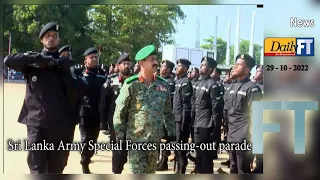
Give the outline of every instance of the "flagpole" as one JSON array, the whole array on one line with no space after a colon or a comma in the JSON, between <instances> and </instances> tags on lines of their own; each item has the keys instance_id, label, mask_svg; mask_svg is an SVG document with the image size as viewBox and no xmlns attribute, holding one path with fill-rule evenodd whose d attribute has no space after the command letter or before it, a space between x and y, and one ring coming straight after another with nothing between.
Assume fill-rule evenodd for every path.
<instances>
[{"instance_id":1,"label":"flagpole","mask_svg":"<svg viewBox=\"0 0 320 180\"><path fill-rule=\"evenodd\" d=\"M11 52L11 32L9 32L9 38L8 49L8 53L10 56ZM8 78L7 76L8 82L10 81L9 78L10 80L9 74L10 70L8 66L8 73L7 74Z\"/></svg>"}]
</instances>

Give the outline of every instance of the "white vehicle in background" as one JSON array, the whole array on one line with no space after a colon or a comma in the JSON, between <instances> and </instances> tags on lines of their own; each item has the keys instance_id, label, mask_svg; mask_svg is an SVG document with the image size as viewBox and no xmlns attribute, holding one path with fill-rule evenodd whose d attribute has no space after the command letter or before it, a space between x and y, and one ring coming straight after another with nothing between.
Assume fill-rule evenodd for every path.
<instances>
[{"instance_id":1,"label":"white vehicle in background","mask_svg":"<svg viewBox=\"0 0 320 180\"><path fill-rule=\"evenodd\" d=\"M206 56L214 58L214 51L200 48L189 48L177 45L166 45L162 47L162 57L163 61L165 59L172 61L174 63L176 63L176 60L183 58L188 60L191 61L191 65L190 68L195 67L199 67L201 63L201 59L205 56Z\"/></svg>"}]
</instances>

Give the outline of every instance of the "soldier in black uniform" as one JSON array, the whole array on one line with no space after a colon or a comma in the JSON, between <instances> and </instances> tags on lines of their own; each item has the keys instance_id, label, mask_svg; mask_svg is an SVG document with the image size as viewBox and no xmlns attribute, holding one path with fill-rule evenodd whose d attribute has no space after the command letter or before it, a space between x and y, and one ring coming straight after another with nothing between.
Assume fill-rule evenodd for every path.
<instances>
[{"instance_id":1,"label":"soldier in black uniform","mask_svg":"<svg viewBox=\"0 0 320 180\"><path fill-rule=\"evenodd\" d=\"M23 73L27 82L26 89L26 93L22 108L19 117L18 122L27 125L27 132L28 146L46 141L48 143L53 143L55 147L58 147L60 142L71 143L73 140L74 130L77 120L74 109L75 102L69 101L70 94L68 88L74 88L73 84L69 84L70 86L66 87L66 82L72 83L72 78L69 65L74 62L66 58L59 59L59 54L56 49L59 42L59 25L54 22L50 22L43 27L39 35L39 38L44 47L41 53L34 52L24 53L16 53L7 56L4 61L6 66L14 69ZM54 150L52 151L28 151L27 161L31 174L48 173L55 173L62 174L67 163L69 151Z\"/></svg>"},{"instance_id":2,"label":"soldier in black uniform","mask_svg":"<svg viewBox=\"0 0 320 180\"><path fill-rule=\"evenodd\" d=\"M110 135L110 142L116 142L114 129L113 122L113 118L115 107L115 102L120 92L120 90L125 80L131 75L130 73L131 61L130 54L123 54L117 61L117 65L119 68L119 74L114 74L108 77L101 90L100 114L102 123L109 127ZM117 151L112 151L112 172L116 174L121 174L124 165L127 161L127 151L124 150L121 157Z\"/></svg>"},{"instance_id":3,"label":"soldier in black uniform","mask_svg":"<svg viewBox=\"0 0 320 180\"><path fill-rule=\"evenodd\" d=\"M221 141L221 129L223 116L224 100L223 101L224 91L225 93L223 84L221 81L220 77L221 73L221 69L217 68L215 68L212 73L211 76L212 80L213 78L217 84L219 88L220 94L219 98L218 96L219 101L218 106L219 104L219 111L216 126L217 126L216 130L216 137L217 137L215 142L218 148L218 145ZM213 159L217 159L218 158L218 154L216 153L219 151L214 151L214 154ZM219 127L221 128L218 128Z\"/></svg>"},{"instance_id":4,"label":"soldier in black uniform","mask_svg":"<svg viewBox=\"0 0 320 180\"><path fill-rule=\"evenodd\" d=\"M60 57L69 57L67 58L72 59L72 55L71 50L72 52L72 47L70 45L66 45L62 47L58 50L58 51L60 55Z\"/></svg>"},{"instance_id":5,"label":"soldier in black uniform","mask_svg":"<svg viewBox=\"0 0 320 180\"><path fill-rule=\"evenodd\" d=\"M256 81L256 85L261 89L262 93L263 94L264 94L263 75L263 67L262 65L258 65L256 69L255 79ZM263 154L260 154L256 155L255 159L256 167L253 171L252 173L263 173Z\"/></svg>"},{"instance_id":6,"label":"soldier in black uniform","mask_svg":"<svg viewBox=\"0 0 320 180\"><path fill-rule=\"evenodd\" d=\"M189 128L191 121L191 106L192 86L191 82L187 76L187 72L191 63L188 59L179 59L176 64L177 64L176 73L176 88L174 93L173 106L173 110L175 115L176 127L176 132L177 142L181 143L187 143L190 133ZM176 166L176 173L185 174L187 163L188 165L187 151L182 151L176 151L175 161L177 161Z\"/></svg>"},{"instance_id":7,"label":"soldier in black uniform","mask_svg":"<svg viewBox=\"0 0 320 180\"><path fill-rule=\"evenodd\" d=\"M83 55L85 56L85 69L82 73L82 68L77 74L78 76L80 93L79 108L80 118L81 116L80 124L81 142L86 144L83 151L81 155L81 159L80 163L82 166L82 170L84 174L90 174L89 164L90 164L92 156L94 155L94 151L89 149L89 141L96 143L99 135L100 129L100 121L99 108L101 88L105 80L105 76L99 75L98 72L98 50L94 47L87 49Z\"/></svg>"},{"instance_id":8,"label":"soldier in black uniform","mask_svg":"<svg viewBox=\"0 0 320 180\"><path fill-rule=\"evenodd\" d=\"M250 143L251 140L250 129L251 123L251 119L250 115L251 105L252 101L261 100L262 98L262 93L260 88L249 79L249 75L251 70L256 64L254 59L250 55L244 54L239 54L235 60L236 63L232 72L232 76L234 76L237 80L237 82L232 84L229 91L230 99L230 108L228 112L228 134L227 141L230 142L241 143L245 140ZM253 159L252 153L248 151L242 151L232 150L229 151L230 165L230 173L237 173L242 174L251 172L250 165Z\"/></svg>"},{"instance_id":9,"label":"soldier in black uniform","mask_svg":"<svg viewBox=\"0 0 320 180\"><path fill-rule=\"evenodd\" d=\"M229 95L229 91L231 84L233 80L231 75L232 68L231 68L228 73L227 73L223 83L224 89L224 93L223 98L224 102L223 113L223 122L222 122L224 130L224 142L226 142L228 129L228 110L230 107ZM221 165L224 165L230 167L230 160L228 159L227 161L221 162Z\"/></svg>"},{"instance_id":10,"label":"soldier in black uniform","mask_svg":"<svg viewBox=\"0 0 320 180\"><path fill-rule=\"evenodd\" d=\"M190 131L192 142L194 142L194 130L193 125L195 117L195 110L194 112L195 104L195 93L194 93L193 94L191 98L191 106L192 104L191 116ZM194 92L195 92L196 84L197 86L196 82L197 83L199 79L199 69L195 67L191 69L191 81L193 89Z\"/></svg>"},{"instance_id":11,"label":"soldier in black uniform","mask_svg":"<svg viewBox=\"0 0 320 180\"><path fill-rule=\"evenodd\" d=\"M221 128L216 126L218 118L219 108L218 102L219 104L220 91L217 83L209 76L217 65L216 61L214 59L207 57L203 57L201 61L200 74L201 75L196 87L195 98L195 113L194 130L194 134L195 142L196 146L202 143L213 143L217 138L216 132L216 128ZM213 154L212 150L208 149L207 151L203 151L197 148L196 149L196 173L213 173Z\"/></svg>"},{"instance_id":12,"label":"soldier in black uniform","mask_svg":"<svg viewBox=\"0 0 320 180\"><path fill-rule=\"evenodd\" d=\"M169 90L171 93L171 103L173 106L173 99L175 88L175 84L174 80L171 75L175 65L174 63L168 60L163 60L161 64L160 72L160 76L165 79L166 79L169 85ZM160 153L160 158L157 164L157 171L164 171L168 170L168 156L170 155L170 151L165 151L165 150L161 152ZM163 139L168 139L168 135L167 130L165 127L165 125L163 125L164 132L164 136Z\"/></svg>"}]
</instances>

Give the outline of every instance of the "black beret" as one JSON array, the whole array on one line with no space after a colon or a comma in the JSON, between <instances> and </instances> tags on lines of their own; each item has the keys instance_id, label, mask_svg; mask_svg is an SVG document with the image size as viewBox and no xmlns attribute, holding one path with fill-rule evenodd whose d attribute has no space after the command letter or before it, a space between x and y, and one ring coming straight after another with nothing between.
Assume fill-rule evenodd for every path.
<instances>
[{"instance_id":1,"label":"black beret","mask_svg":"<svg viewBox=\"0 0 320 180\"><path fill-rule=\"evenodd\" d=\"M124 61L131 61L131 60L129 52L128 54L121 55L117 61L117 64L119 64L123 62Z\"/></svg>"},{"instance_id":2,"label":"black beret","mask_svg":"<svg viewBox=\"0 0 320 180\"><path fill-rule=\"evenodd\" d=\"M70 45L66 45L62 47L58 50L59 53L63 53L61 52L67 51L71 52L72 51L72 47Z\"/></svg>"},{"instance_id":3,"label":"black beret","mask_svg":"<svg viewBox=\"0 0 320 180\"><path fill-rule=\"evenodd\" d=\"M246 65L249 69L252 69L256 64L255 60L249 55L247 54L239 54L238 56L237 54L235 61L237 61L237 59L243 59L245 61Z\"/></svg>"},{"instance_id":4,"label":"black beret","mask_svg":"<svg viewBox=\"0 0 320 180\"><path fill-rule=\"evenodd\" d=\"M199 69L196 67L194 67L190 70L193 71L197 71L195 72L199 73Z\"/></svg>"},{"instance_id":5,"label":"black beret","mask_svg":"<svg viewBox=\"0 0 320 180\"><path fill-rule=\"evenodd\" d=\"M44 34L49 31L54 31L58 32L59 30L59 25L55 22L50 22L46 24L42 29L39 34L39 39L41 39Z\"/></svg>"},{"instance_id":6,"label":"black beret","mask_svg":"<svg viewBox=\"0 0 320 180\"><path fill-rule=\"evenodd\" d=\"M88 49L84 52L83 56L84 55L85 56L92 54L97 54L98 52L97 48L93 47Z\"/></svg>"},{"instance_id":7,"label":"black beret","mask_svg":"<svg viewBox=\"0 0 320 180\"><path fill-rule=\"evenodd\" d=\"M175 64L169 60L163 60L161 63L161 64L166 63L166 64L168 67L169 68L172 70L175 68Z\"/></svg>"},{"instance_id":8,"label":"black beret","mask_svg":"<svg viewBox=\"0 0 320 180\"><path fill-rule=\"evenodd\" d=\"M217 64L217 62L212 58L206 56L202 58L201 63L204 61L207 61L208 63L208 67L211 68L216 68Z\"/></svg>"},{"instance_id":9,"label":"black beret","mask_svg":"<svg viewBox=\"0 0 320 180\"><path fill-rule=\"evenodd\" d=\"M220 76L221 74L221 69L217 68L215 68L215 70Z\"/></svg>"},{"instance_id":10,"label":"black beret","mask_svg":"<svg viewBox=\"0 0 320 180\"><path fill-rule=\"evenodd\" d=\"M183 64L189 68L189 67L191 64L191 62L189 60L185 59L178 59L176 63L177 64L181 63L182 64Z\"/></svg>"}]
</instances>

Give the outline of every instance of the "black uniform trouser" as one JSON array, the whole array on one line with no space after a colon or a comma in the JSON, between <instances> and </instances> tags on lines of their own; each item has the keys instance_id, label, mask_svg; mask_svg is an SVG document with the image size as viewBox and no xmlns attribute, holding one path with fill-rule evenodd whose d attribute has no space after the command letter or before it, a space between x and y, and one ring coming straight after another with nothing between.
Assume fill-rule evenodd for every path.
<instances>
[{"instance_id":1,"label":"black uniform trouser","mask_svg":"<svg viewBox=\"0 0 320 180\"><path fill-rule=\"evenodd\" d=\"M113 150L112 153L112 172L116 174L121 174L124 166L127 161L128 151L127 152L124 148L121 152ZM110 138L110 142L116 142L114 129L110 131L111 135ZM121 142L123 143L122 147L125 147L125 142Z\"/></svg>"},{"instance_id":2,"label":"black uniform trouser","mask_svg":"<svg viewBox=\"0 0 320 180\"><path fill-rule=\"evenodd\" d=\"M61 150L47 151L42 150L40 151L28 151L27 160L31 175L32 174L49 173L62 174L64 169L67 164L68 159L69 155L69 151L65 150L65 151ZM72 143L74 137L75 125L66 125L62 127L48 128L44 128L31 126L27 125L27 135L28 143L27 145L29 149L32 144L43 143L44 139L48 143L53 143L55 149L58 149L60 142L68 143Z\"/></svg>"},{"instance_id":3,"label":"black uniform trouser","mask_svg":"<svg viewBox=\"0 0 320 180\"><path fill-rule=\"evenodd\" d=\"M79 126L81 137L81 143L85 143L85 145L83 151L81 155L81 159L80 164L84 165L88 165L90 162L94 154L94 150L89 150L90 146L89 145L89 141L92 141L91 144L96 143L99 136L100 128L100 124L88 126L80 124Z\"/></svg>"},{"instance_id":4,"label":"black uniform trouser","mask_svg":"<svg viewBox=\"0 0 320 180\"><path fill-rule=\"evenodd\" d=\"M186 130L181 131L181 124L180 122L176 122L176 139L178 143L188 143L189 135L190 135L189 128L185 129ZM180 168L185 168L187 166L188 162L187 153L188 151L183 150L179 150L175 152L176 156L177 166Z\"/></svg>"},{"instance_id":5,"label":"black uniform trouser","mask_svg":"<svg viewBox=\"0 0 320 180\"><path fill-rule=\"evenodd\" d=\"M259 154L257 155L256 156L256 167L253 171L253 173L263 173L263 154Z\"/></svg>"},{"instance_id":6,"label":"black uniform trouser","mask_svg":"<svg viewBox=\"0 0 320 180\"><path fill-rule=\"evenodd\" d=\"M218 145L221 141L221 128L223 116L223 111L221 110L222 111L218 113L215 126L216 126L215 132L215 136L216 150L213 151L215 157L216 156L217 158L218 151L217 146L218 148Z\"/></svg>"},{"instance_id":7,"label":"black uniform trouser","mask_svg":"<svg viewBox=\"0 0 320 180\"><path fill-rule=\"evenodd\" d=\"M230 167L230 173L233 174L240 174L251 173L251 171L250 164L251 164L253 160L253 156L251 152L249 151L243 151L231 150L229 151Z\"/></svg>"},{"instance_id":8,"label":"black uniform trouser","mask_svg":"<svg viewBox=\"0 0 320 180\"><path fill-rule=\"evenodd\" d=\"M195 167L196 173L211 174L213 174L213 154L211 149L202 151L200 148L196 148L196 160ZM213 141L210 136L212 129L210 128L194 128L195 136L195 144L196 146L200 146L201 143L213 143Z\"/></svg>"}]
</instances>

